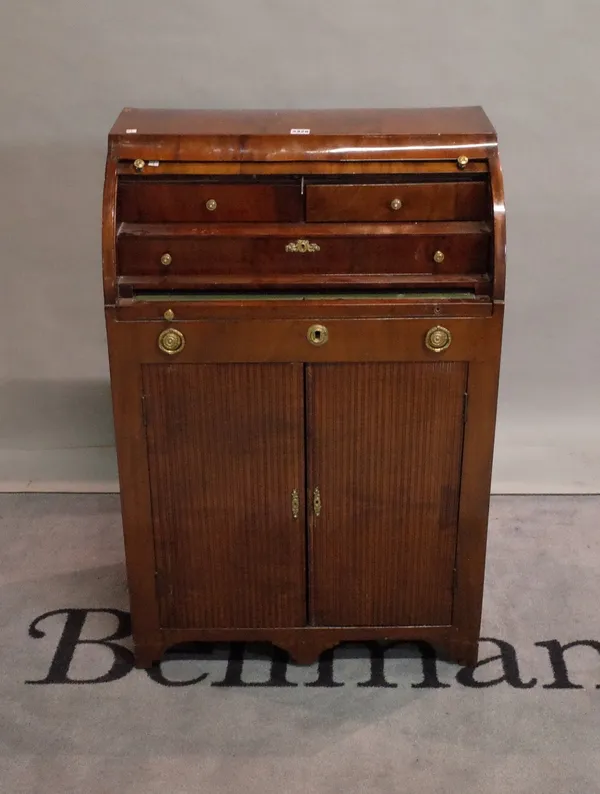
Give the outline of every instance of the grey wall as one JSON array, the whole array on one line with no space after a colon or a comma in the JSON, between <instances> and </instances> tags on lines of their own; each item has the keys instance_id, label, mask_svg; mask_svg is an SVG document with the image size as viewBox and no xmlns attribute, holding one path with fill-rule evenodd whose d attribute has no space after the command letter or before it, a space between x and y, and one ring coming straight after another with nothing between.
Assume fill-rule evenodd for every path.
<instances>
[{"instance_id":1,"label":"grey wall","mask_svg":"<svg viewBox=\"0 0 600 794\"><path fill-rule=\"evenodd\" d=\"M600 6L595 2L535 0L471 0L404 3L397 0L256 0L249 2L186 0L105 0L96 4L73 0L4 1L0 6L0 227L3 285L1 292L0 480L4 488L105 488L115 484L100 275L100 208L106 133L122 106L207 107L321 107L483 104L499 130L507 193L509 253L505 347L494 484L497 491L600 491L600 383L597 318L600 273L598 203L600 160L594 153L600 130L600 59L597 43Z\"/></svg>"}]
</instances>

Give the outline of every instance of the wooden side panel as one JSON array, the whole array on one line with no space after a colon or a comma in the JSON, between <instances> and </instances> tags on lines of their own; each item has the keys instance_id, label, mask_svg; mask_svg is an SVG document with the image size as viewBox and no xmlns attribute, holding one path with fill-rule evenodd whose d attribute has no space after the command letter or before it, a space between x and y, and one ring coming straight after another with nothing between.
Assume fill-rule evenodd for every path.
<instances>
[{"instance_id":1,"label":"wooden side panel","mask_svg":"<svg viewBox=\"0 0 600 794\"><path fill-rule=\"evenodd\" d=\"M452 621L453 580L456 548L467 363L461 362L361 363L312 366L309 373L309 494L319 487L322 505L319 517L311 509L310 528L310 599L311 621L314 625L449 625Z\"/></svg>"},{"instance_id":2,"label":"wooden side panel","mask_svg":"<svg viewBox=\"0 0 600 794\"><path fill-rule=\"evenodd\" d=\"M143 366L143 375L159 603L161 626L174 628L255 627L297 626L306 624L305 593L305 517L302 497L297 518L293 517L291 500L293 488L302 496L304 489L303 411L303 366L292 364L165 364Z\"/></svg>"}]
</instances>

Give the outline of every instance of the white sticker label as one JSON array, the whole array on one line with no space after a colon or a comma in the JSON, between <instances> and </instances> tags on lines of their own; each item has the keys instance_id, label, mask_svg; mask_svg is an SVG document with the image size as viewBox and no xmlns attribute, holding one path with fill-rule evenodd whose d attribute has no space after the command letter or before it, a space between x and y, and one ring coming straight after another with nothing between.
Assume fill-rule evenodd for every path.
<instances>
[{"instance_id":1,"label":"white sticker label","mask_svg":"<svg viewBox=\"0 0 600 794\"><path fill-rule=\"evenodd\" d=\"M306 129L294 128L290 130L290 134L295 135L306 135L310 134L310 129Z\"/></svg>"},{"instance_id":2,"label":"white sticker label","mask_svg":"<svg viewBox=\"0 0 600 794\"><path fill-rule=\"evenodd\" d=\"M137 133L137 128L128 128L130 129L126 129L126 134L133 134Z\"/></svg>"},{"instance_id":3,"label":"white sticker label","mask_svg":"<svg viewBox=\"0 0 600 794\"><path fill-rule=\"evenodd\" d=\"M148 164L149 167L158 167L160 164L160 162L158 161L149 161Z\"/></svg>"}]
</instances>

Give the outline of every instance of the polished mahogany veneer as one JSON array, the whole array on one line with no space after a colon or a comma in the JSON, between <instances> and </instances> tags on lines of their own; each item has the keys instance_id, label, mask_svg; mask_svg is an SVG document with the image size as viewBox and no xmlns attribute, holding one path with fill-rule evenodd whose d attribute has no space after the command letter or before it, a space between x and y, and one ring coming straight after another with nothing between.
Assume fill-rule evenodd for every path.
<instances>
[{"instance_id":1,"label":"polished mahogany veneer","mask_svg":"<svg viewBox=\"0 0 600 794\"><path fill-rule=\"evenodd\" d=\"M481 108L298 111L127 110L123 111L109 135L103 210L103 267L105 304L129 592L137 664L148 667L170 646L189 641L272 641L301 662L313 662L324 649L345 641L426 640L449 658L472 665L477 658L504 300L505 230L503 186L495 131Z\"/></svg>"}]
</instances>

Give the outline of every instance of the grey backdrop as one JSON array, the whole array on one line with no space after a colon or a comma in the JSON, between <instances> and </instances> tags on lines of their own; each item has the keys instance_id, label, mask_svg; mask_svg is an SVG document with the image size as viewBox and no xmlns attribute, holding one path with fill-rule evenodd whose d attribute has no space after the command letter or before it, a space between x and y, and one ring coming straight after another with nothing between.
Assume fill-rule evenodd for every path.
<instances>
[{"instance_id":1,"label":"grey backdrop","mask_svg":"<svg viewBox=\"0 0 600 794\"><path fill-rule=\"evenodd\" d=\"M1 161L0 226L3 285L1 292L0 488L101 489L115 487L115 472L100 277L100 213L106 133L122 106L207 107L324 107L483 104L499 131L507 194L509 253L506 328L494 485L496 491L600 491L600 374L598 364L599 223L598 219L600 106L599 3L582 1L471 0L405 3L394 0L256 0L249 2L186 0L104 0L96 4L72 0L3 1L0 5L0 155Z\"/></svg>"}]
</instances>

